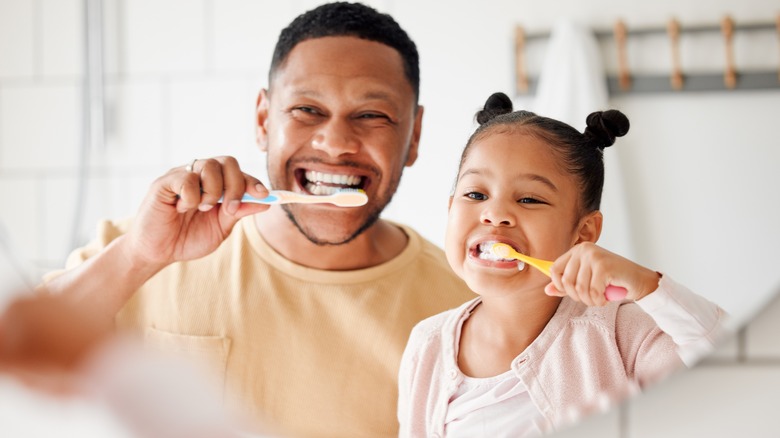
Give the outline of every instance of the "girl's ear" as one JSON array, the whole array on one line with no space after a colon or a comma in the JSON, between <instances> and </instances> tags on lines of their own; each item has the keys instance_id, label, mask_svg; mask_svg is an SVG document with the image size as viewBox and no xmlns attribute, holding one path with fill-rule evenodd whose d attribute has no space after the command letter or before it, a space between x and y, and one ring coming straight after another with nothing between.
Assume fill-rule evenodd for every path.
<instances>
[{"instance_id":1,"label":"girl's ear","mask_svg":"<svg viewBox=\"0 0 780 438\"><path fill-rule=\"evenodd\" d=\"M600 236L603 222L603 214L599 211L594 211L584 216L580 221L577 231L575 244L586 242L596 243Z\"/></svg>"},{"instance_id":2,"label":"girl's ear","mask_svg":"<svg viewBox=\"0 0 780 438\"><path fill-rule=\"evenodd\" d=\"M448 212L450 211L453 200L453 196L450 196L448 202Z\"/></svg>"}]
</instances>

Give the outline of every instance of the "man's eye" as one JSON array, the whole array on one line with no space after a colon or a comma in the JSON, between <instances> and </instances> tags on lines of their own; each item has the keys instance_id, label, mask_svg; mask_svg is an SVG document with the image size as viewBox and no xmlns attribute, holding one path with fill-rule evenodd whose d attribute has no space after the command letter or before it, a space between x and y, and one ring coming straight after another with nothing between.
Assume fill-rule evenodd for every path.
<instances>
[{"instance_id":1,"label":"man's eye","mask_svg":"<svg viewBox=\"0 0 780 438\"><path fill-rule=\"evenodd\" d=\"M479 200L479 201L488 199L487 198L487 196L481 193L477 192L469 192L465 194L465 197L475 200Z\"/></svg>"},{"instance_id":2,"label":"man's eye","mask_svg":"<svg viewBox=\"0 0 780 438\"><path fill-rule=\"evenodd\" d=\"M358 118L363 119L377 119L381 118L388 119L390 118L383 114L373 113L366 113L358 116Z\"/></svg>"},{"instance_id":3,"label":"man's eye","mask_svg":"<svg viewBox=\"0 0 780 438\"><path fill-rule=\"evenodd\" d=\"M293 108L293 111L300 112L308 114L318 114L317 110L311 107L304 106L301 106Z\"/></svg>"}]
</instances>

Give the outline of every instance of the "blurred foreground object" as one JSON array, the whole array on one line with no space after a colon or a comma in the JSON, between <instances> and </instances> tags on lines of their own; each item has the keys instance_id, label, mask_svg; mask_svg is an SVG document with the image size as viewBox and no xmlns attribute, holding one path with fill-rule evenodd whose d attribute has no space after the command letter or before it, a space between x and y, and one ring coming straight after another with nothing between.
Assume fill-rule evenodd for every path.
<instances>
[{"instance_id":1,"label":"blurred foreground object","mask_svg":"<svg viewBox=\"0 0 780 438\"><path fill-rule=\"evenodd\" d=\"M113 331L91 315L88 307L78 306L61 297L39 294L35 295L20 295L0 311L0 386L13 391L0 391L0 406L4 407L0 418L10 436L46 436L68 434L85 425L97 423L112 430L112 436L208 438L250 436L238 432L223 410L221 392L205 378L198 367L191 363L143 349L139 340ZM90 416L89 421L74 421L74 416Z\"/></svg>"}]
</instances>

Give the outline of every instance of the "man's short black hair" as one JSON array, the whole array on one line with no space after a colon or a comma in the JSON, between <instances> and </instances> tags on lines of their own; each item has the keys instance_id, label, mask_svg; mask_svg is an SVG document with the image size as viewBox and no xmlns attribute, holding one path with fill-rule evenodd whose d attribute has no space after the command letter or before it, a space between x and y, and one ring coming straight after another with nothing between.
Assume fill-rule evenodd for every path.
<instances>
[{"instance_id":1,"label":"man's short black hair","mask_svg":"<svg viewBox=\"0 0 780 438\"><path fill-rule=\"evenodd\" d=\"M419 97L419 58L416 46L406 33L390 15L381 13L370 7L359 3L335 2L322 5L295 18L281 33L274 51L269 74L269 85L274 74L297 44L305 40L333 36L351 36L384 44L398 51L403 60L405 73L414 92L416 102Z\"/></svg>"}]
</instances>

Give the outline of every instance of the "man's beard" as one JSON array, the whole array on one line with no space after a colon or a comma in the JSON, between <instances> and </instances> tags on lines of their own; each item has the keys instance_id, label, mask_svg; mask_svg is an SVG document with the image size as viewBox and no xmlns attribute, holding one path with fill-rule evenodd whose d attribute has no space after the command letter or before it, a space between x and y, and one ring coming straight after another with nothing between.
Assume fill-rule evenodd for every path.
<instances>
[{"instance_id":1,"label":"man's beard","mask_svg":"<svg viewBox=\"0 0 780 438\"><path fill-rule=\"evenodd\" d=\"M389 201L378 208L372 210L367 218L359 228L351 234L345 238L336 240L327 240L315 235L313 231L305 228L299 223L289 205L283 204L282 207L290 221L291 221L304 237L312 243L319 246L340 245L349 243L377 222L380 216L382 211Z\"/></svg>"}]
</instances>

